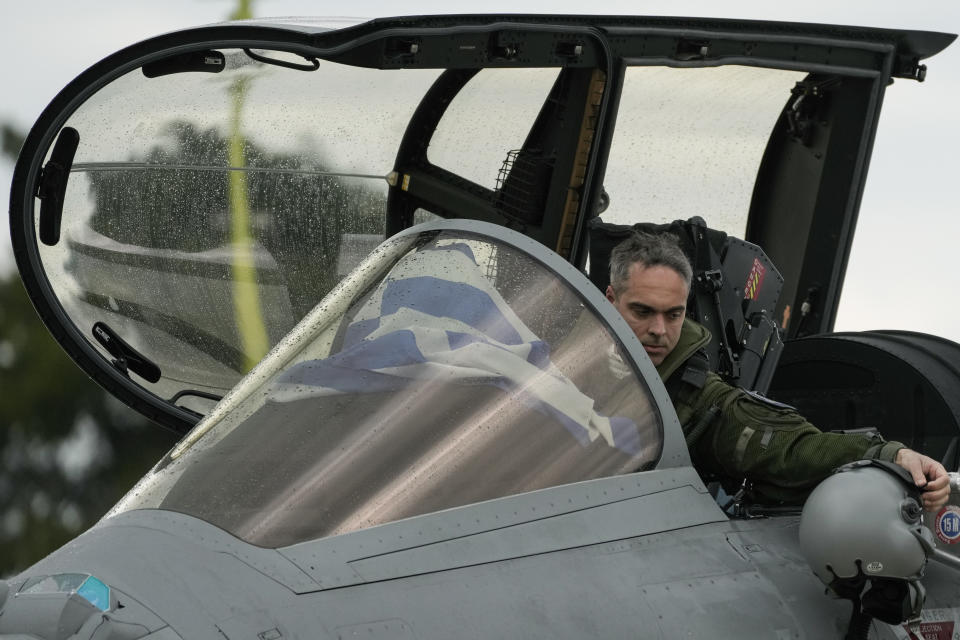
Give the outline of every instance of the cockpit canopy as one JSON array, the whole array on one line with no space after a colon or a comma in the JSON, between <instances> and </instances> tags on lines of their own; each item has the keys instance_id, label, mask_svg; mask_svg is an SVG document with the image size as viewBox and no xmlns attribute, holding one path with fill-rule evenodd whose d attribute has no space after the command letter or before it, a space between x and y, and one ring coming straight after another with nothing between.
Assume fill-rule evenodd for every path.
<instances>
[{"instance_id":1,"label":"cockpit canopy","mask_svg":"<svg viewBox=\"0 0 960 640\"><path fill-rule=\"evenodd\" d=\"M829 330L833 323L882 95L893 77L921 78L920 60L942 49L953 35L837 26L619 16L468 16L397 17L358 24L281 20L214 25L167 34L121 50L82 74L52 101L26 139L10 191L13 248L26 288L45 322L75 360L111 393L157 422L183 435L191 428L382 240L414 225L439 218L485 221L515 229L584 270L590 259L587 223L599 215L608 224L661 223L701 216L715 228L762 247L784 276L783 292L764 318L784 329L805 304L802 332L795 319L790 336Z\"/></svg>"},{"instance_id":2,"label":"cockpit canopy","mask_svg":"<svg viewBox=\"0 0 960 640\"><path fill-rule=\"evenodd\" d=\"M256 545L277 547L372 526L407 517L570 482L653 468L664 446L662 409L644 380L632 355L609 326L612 310L581 274L569 270L580 282L567 280L534 256L547 251L531 242L516 244L518 235L490 225L438 223L412 229L386 241L324 299L258 367L114 509L162 508L198 516ZM656 375L644 357L645 375Z\"/></svg>"}]
</instances>

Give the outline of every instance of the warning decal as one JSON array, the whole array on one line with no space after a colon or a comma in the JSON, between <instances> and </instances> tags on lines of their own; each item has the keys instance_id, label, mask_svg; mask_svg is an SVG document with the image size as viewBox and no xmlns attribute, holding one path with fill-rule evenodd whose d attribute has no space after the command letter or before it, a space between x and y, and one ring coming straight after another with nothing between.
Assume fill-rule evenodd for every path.
<instances>
[{"instance_id":1,"label":"warning decal","mask_svg":"<svg viewBox=\"0 0 960 640\"><path fill-rule=\"evenodd\" d=\"M919 630L922 635L923 640L953 640L954 621L948 622L921 622L919 626ZM908 638L911 640L921 640L921 638L908 630Z\"/></svg>"},{"instance_id":2,"label":"warning decal","mask_svg":"<svg viewBox=\"0 0 960 640\"><path fill-rule=\"evenodd\" d=\"M953 608L935 608L922 611L918 628L920 635L914 632L905 624L891 627L895 637L901 640L956 640L955 631L960 631L960 625L956 624L960 616L960 610Z\"/></svg>"},{"instance_id":3,"label":"warning decal","mask_svg":"<svg viewBox=\"0 0 960 640\"><path fill-rule=\"evenodd\" d=\"M935 531L939 539L943 542L949 544L954 544L960 541L960 507L948 504L939 511L935 520Z\"/></svg>"},{"instance_id":4,"label":"warning decal","mask_svg":"<svg viewBox=\"0 0 960 640\"><path fill-rule=\"evenodd\" d=\"M758 296L764 280L766 269L759 259L754 257L753 264L744 287L744 299L756 300Z\"/></svg>"}]
</instances>

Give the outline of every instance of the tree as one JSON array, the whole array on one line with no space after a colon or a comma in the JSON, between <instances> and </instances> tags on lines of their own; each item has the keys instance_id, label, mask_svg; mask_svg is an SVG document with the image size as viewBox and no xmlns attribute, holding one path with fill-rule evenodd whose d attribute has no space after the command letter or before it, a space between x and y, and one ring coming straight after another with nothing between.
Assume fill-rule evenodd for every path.
<instances>
[{"instance_id":1,"label":"tree","mask_svg":"<svg viewBox=\"0 0 960 640\"><path fill-rule=\"evenodd\" d=\"M108 395L71 362L37 317L22 286L15 278L0 279L0 395L0 557L0 576L22 570L94 523L174 444L175 438Z\"/></svg>"},{"instance_id":2,"label":"tree","mask_svg":"<svg viewBox=\"0 0 960 640\"><path fill-rule=\"evenodd\" d=\"M22 146L25 139L24 135L12 125L8 123L2 123L0 126L0 150L2 150L2 155L7 157L12 160L15 160Z\"/></svg>"},{"instance_id":3,"label":"tree","mask_svg":"<svg viewBox=\"0 0 960 640\"><path fill-rule=\"evenodd\" d=\"M142 157L128 157L130 163L150 165L154 169L90 173L91 191L97 206L89 225L99 233L120 243L158 249L198 252L228 245L231 241L230 176L238 172L226 169L235 165L228 158L231 140L213 128L200 130L190 122L172 121L165 126L170 141L153 147ZM257 223L250 236L277 260L298 319L308 311L338 282L336 265L344 234L384 234L385 194L329 174L331 168L315 160L289 154L271 153L246 140L242 151L248 176L245 182L247 203ZM224 167L219 173L185 167ZM290 329L289 325L280 331L281 336Z\"/></svg>"}]
</instances>

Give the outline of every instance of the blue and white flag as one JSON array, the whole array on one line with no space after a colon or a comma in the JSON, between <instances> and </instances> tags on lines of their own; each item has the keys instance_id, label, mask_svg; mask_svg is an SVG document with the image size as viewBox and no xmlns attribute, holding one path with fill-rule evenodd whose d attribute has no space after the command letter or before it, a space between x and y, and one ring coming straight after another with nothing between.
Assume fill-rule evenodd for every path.
<instances>
[{"instance_id":1,"label":"blue and white flag","mask_svg":"<svg viewBox=\"0 0 960 640\"><path fill-rule=\"evenodd\" d=\"M275 402L290 402L318 396L406 390L419 382L434 380L466 385L490 385L507 392L522 404L557 420L584 446L600 437L609 445L635 456L642 446L636 424L627 418L602 416L595 411L593 399L585 395L550 362L549 346L530 331L483 274L471 248L463 242L449 241L422 248L403 257L370 295L346 330L341 351L326 359L300 362L276 379L269 398Z\"/></svg>"}]
</instances>

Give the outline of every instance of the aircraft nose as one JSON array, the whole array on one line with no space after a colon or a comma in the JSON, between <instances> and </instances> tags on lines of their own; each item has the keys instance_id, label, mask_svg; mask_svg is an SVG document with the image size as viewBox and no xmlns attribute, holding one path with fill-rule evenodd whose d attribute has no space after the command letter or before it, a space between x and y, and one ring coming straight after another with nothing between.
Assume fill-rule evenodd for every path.
<instances>
[{"instance_id":1,"label":"aircraft nose","mask_svg":"<svg viewBox=\"0 0 960 640\"><path fill-rule=\"evenodd\" d=\"M46 640L88 640L94 637L127 640L183 640L180 636L155 615L138 603L116 592L93 576L82 574L59 574L52 576L37 576L11 583L0 581L0 638L42 638Z\"/></svg>"}]
</instances>

